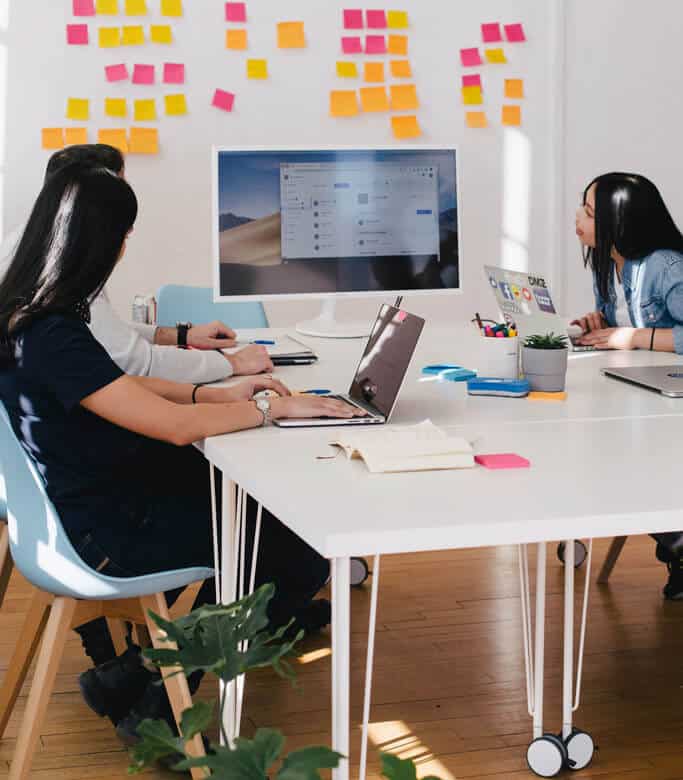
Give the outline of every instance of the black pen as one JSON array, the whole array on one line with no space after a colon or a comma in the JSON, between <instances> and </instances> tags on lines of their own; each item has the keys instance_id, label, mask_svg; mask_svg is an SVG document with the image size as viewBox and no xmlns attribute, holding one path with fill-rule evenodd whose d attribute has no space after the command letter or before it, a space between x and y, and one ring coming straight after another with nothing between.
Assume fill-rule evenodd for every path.
<instances>
[{"instance_id":1,"label":"black pen","mask_svg":"<svg viewBox=\"0 0 683 780\"><path fill-rule=\"evenodd\" d=\"M397 296L394 306L396 308L400 308L403 298L402 296Z\"/></svg>"}]
</instances>

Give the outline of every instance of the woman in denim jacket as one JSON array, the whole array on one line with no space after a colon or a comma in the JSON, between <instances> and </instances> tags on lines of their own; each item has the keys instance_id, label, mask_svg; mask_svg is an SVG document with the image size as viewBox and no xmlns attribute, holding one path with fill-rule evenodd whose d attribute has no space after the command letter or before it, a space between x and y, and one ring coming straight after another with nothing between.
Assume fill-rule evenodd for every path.
<instances>
[{"instance_id":1,"label":"woman in denim jacket","mask_svg":"<svg viewBox=\"0 0 683 780\"><path fill-rule=\"evenodd\" d=\"M645 349L683 354L683 238L655 185L646 178L637 174L609 173L596 178L587 187L576 217L576 231L584 251L584 264L592 270L596 309L575 321L585 331L580 343L603 349ZM683 531L652 535L657 541L657 557L669 567L669 579L663 593L667 599L683 599Z\"/></svg>"}]
</instances>

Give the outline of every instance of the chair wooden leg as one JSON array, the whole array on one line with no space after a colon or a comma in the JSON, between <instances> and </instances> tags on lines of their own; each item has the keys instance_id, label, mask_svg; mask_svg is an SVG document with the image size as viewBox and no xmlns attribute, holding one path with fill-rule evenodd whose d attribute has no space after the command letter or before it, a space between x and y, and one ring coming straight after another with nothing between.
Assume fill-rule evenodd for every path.
<instances>
[{"instance_id":1,"label":"chair wooden leg","mask_svg":"<svg viewBox=\"0 0 683 780\"><path fill-rule=\"evenodd\" d=\"M128 630L126 621L112 618L106 618L111 639L117 656L120 655L126 651L128 646L127 642Z\"/></svg>"},{"instance_id":2,"label":"chair wooden leg","mask_svg":"<svg viewBox=\"0 0 683 780\"><path fill-rule=\"evenodd\" d=\"M76 599L56 597L52 605L34 675L9 774L9 780L25 780L29 775L33 757L35 753L48 703L52 692L76 607Z\"/></svg>"},{"instance_id":3,"label":"chair wooden leg","mask_svg":"<svg viewBox=\"0 0 683 780\"><path fill-rule=\"evenodd\" d=\"M36 589L15 646L14 651L0 689L0 739L4 734L6 727L34 656L39 645L48 619L51 604L54 597L50 594Z\"/></svg>"},{"instance_id":4,"label":"chair wooden leg","mask_svg":"<svg viewBox=\"0 0 683 780\"><path fill-rule=\"evenodd\" d=\"M606 584L628 537L626 536L620 536L614 538L612 541L604 562L597 579L597 584Z\"/></svg>"},{"instance_id":5,"label":"chair wooden leg","mask_svg":"<svg viewBox=\"0 0 683 780\"><path fill-rule=\"evenodd\" d=\"M166 667L161 670L166 689L177 724L180 726L181 717L184 710L192 706L192 698L187 684L187 680L184 674L176 674L178 668ZM148 615L148 610L151 610L164 619L170 620L167 604L163 594L159 593L152 596L141 597L140 601L142 609L145 615L148 629L154 648L171 648L175 646L167 640L165 635ZM200 757L205 755L203 743L200 735L196 735L191 741L186 744L186 750L189 755ZM204 769L192 769L192 777L196 780L208 776Z\"/></svg>"},{"instance_id":6,"label":"chair wooden leg","mask_svg":"<svg viewBox=\"0 0 683 780\"><path fill-rule=\"evenodd\" d=\"M9 539L9 530L7 522L0 521L0 609L2 606L13 568L13 563L10 552Z\"/></svg>"}]
</instances>

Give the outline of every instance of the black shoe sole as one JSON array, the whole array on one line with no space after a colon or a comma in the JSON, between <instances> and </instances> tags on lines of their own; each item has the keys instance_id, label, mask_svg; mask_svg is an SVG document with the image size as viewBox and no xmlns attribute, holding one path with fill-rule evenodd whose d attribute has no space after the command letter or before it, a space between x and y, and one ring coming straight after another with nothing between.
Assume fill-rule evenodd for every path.
<instances>
[{"instance_id":1,"label":"black shoe sole","mask_svg":"<svg viewBox=\"0 0 683 780\"><path fill-rule=\"evenodd\" d=\"M106 703L107 698L105 690L98 679L95 669L91 669L79 675L79 685L82 696L88 707L101 717L105 717L108 713Z\"/></svg>"}]
</instances>

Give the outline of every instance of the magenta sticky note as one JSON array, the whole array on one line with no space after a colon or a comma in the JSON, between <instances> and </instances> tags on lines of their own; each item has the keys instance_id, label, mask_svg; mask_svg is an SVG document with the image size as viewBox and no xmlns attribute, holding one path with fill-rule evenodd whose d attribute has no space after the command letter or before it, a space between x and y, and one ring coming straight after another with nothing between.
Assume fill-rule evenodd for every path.
<instances>
[{"instance_id":1,"label":"magenta sticky note","mask_svg":"<svg viewBox=\"0 0 683 780\"><path fill-rule=\"evenodd\" d=\"M342 49L345 54L351 54L362 53L362 43L360 37L352 36L354 37L342 37Z\"/></svg>"},{"instance_id":2,"label":"magenta sticky note","mask_svg":"<svg viewBox=\"0 0 683 780\"><path fill-rule=\"evenodd\" d=\"M116 64L116 65L105 66L105 74L108 82L116 82L128 80L129 76L128 70L126 64Z\"/></svg>"},{"instance_id":3,"label":"magenta sticky note","mask_svg":"<svg viewBox=\"0 0 683 780\"><path fill-rule=\"evenodd\" d=\"M485 43L501 42L503 40L499 23L489 23L481 25L482 37Z\"/></svg>"},{"instance_id":4,"label":"magenta sticky note","mask_svg":"<svg viewBox=\"0 0 683 780\"><path fill-rule=\"evenodd\" d=\"M216 88L212 102L213 106L227 112L232 112L235 98L235 94Z\"/></svg>"},{"instance_id":5,"label":"magenta sticky note","mask_svg":"<svg viewBox=\"0 0 683 780\"><path fill-rule=\"evenodd\" d=\"M529 460L513 453L502 453L500 454L487 454L475 455L474 459L476 463L480 464L486 468L495 470L508 469L529 468L531 464Z\"/></svg>"},{"instance_id":6,"label":"magenta sticky note","mask_svg":"<svg viewBox=\"0 0 683 780\"><path fill-rule=\"evenodd\" d=\"M387 50L386 45L386 40L384 35L367 35L365 42L365 54L386 54Z\"/></svg>"},{"instance_id":7,"label":"magenta sticky note","mask_svg":"<svg viewBox=\"0 0 683 780\"><path fill-rule=\"evenodd\" d=\"M367 27L371 29L383 29L387 27L387 21L386 12L383 10L367 10L366 13Z\"/></svg>"},{"instance_id":8,"label":"magenta sticky note","mask_svg":"<svg viewBox=\"0 0 683 780\"><path fill-rule=\"evenodd\" d=\"M343 11L343 21L345 29L363 29L363 13L361 9L347 9Z\"/></svg>"},{"instance_id":9,"label":"magenta sticky note","mask_svg":"<svg viewBox=\"0 0 683 780\"><path fill-rule=\"evenodd\" d=\"M73 16L95 16L96 14L95 4L94 0L73 0Z\"/></svg>"},{"instance_id":10,"label":"magenta sticky note","mask_svg":"<svg viewBox=\"0 0 683 780\"><path fill-rule=\"evenodd\" d=\"M135 84L142 84L147 85L154 84L155 80L155 65L148 65L138 64L134 66L132 81Z\"/></svg>"},{"instance_id":11,"label":"magenta sticky note","mask_svg":"<svg viewBox=\"0 0 683 780\"><path fill-rule=\"evenodd\" d=\"M67 36L67 43L70 45L88 45L89 41L88 26L85 24L70 24L66 26Z\"/></svg>"},{"instance_id":12,"label":"magenta sticky note","mask_svg":"<svg viewBox=\"0 0 683 780\"><path fill-rule=\"evenodd\" d=\"M478 48L468 48L466 49L461 49L460 54L462 65L465 67L473 67L481 65L483 62Z\"/></svg>"},{"instance_id":13,"label":"magenta sticky note","mask_svg":"<svg viewBox=\"0 0 683 780\"><path fill-rule=\"evenodd\" d=\"M231 22L243 23L246 22L246 6L244 2L227 2L225 6L225 13L226 21Z\"/></svg>"},{"instance_id":14,"label":"magenta sticky note","mask_svg":"<svg viewBox=\"0 0 683 780\"><path fill-rule=\"evenodd\" d=\"M481 76L478 74L474 74L470 75L462 75L462 86L464 87L477 86L482 87Z\"/></svg>"},{"instance_id":15,"label":"magenta sticky note","mask_svg":"<svg viewBox=\"0 0 683 780\"><path fill-rule=\"evenodd\" d=\"M508 24L504 25L505 34L508 42L522 42L526 41L523 25L519 23L514 24Z\"/></svg>"},{"instance_id":16,"label":"magenta sticky note","mask_svg":"<svg viewBox=\"0 0 683 780\"><path fill-rule=\"evenodd\" d=\"M165 63L163 73L163 82L169 84L183 84L185 81L185 68L184 64L176 63Z\"/></svg>"}]
</instances>

